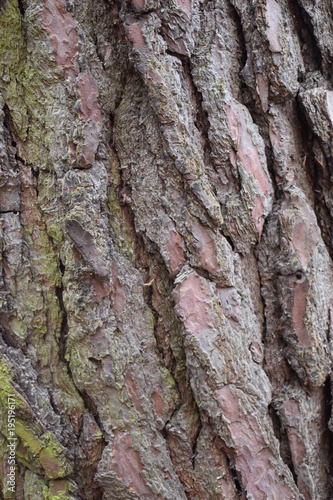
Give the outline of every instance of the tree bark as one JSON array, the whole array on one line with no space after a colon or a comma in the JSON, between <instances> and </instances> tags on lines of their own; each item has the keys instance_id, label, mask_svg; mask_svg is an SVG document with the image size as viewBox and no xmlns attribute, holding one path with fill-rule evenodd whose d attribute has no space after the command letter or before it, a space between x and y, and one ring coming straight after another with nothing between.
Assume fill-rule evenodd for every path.
<instances>
[{"instance_id":1,"label":"tree bark","mask_svg":"<svg viewBox=\"0 0 333 500\"><path fill-rule=\"evenodd\" d=\"M3 499L254 499L332 499L332 423L333 222L333 94L332 90L333 16L331 1L285 0L2 0L0 4L0 174L1 316L0 357L1 469ZM10 487L9 444L15 442L15 491ZM10 441L10 397L15 399L15 441Z\"/></svg>"}]
</instances>

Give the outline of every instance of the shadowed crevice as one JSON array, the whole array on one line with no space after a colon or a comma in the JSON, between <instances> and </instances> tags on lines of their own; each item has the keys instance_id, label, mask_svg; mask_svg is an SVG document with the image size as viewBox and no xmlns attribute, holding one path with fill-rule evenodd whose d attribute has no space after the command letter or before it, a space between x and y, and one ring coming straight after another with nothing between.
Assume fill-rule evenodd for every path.
<instances>
[{"instance_id":1,"label":"shadowed crevice","mask_svg":"<svg viewBox=\"0 0 333 500\"><path fill-rule=\"evenodd\" d=\"M324 416L325 427L324 438L324 442L326 447L328 451L326 455L328 458L328 462L326 466L325 466L328 473L328 477L333 478L333 455L331 451L333 448L333 389L332 384L333 378L332 374L327 377L324 386L325 407ZM333 498L333 483L331 480L329 487L329 491L328 491L330 498Z\"/></svg>"},{"instance_id":2,"label":"shadowed crevice","mask_svg":"<svg viewBox=\"0 0 333 500\"><path fill-rule=\"evenodd\" d=\"M311 18L298 0L288 0L288 6L290 10L296 31L299 37L303 60L306 67L306 73L313 71L321 71L323 74L323 61L322 54L317 42Z\"/></svg>"},{"instance_id":3,"label":"shadowed crevice","mask_svg":"<svg viewBox=\"0 0 333 500\"><path fill-rule=\"evenodd\" d=\"M230 456L226 455L228 465L228 469L229 469L232 476L232 479L239 497L241 497L243 496L243 492L242 483L237 471L234 467L234 465L232 461L229 457Z\"/></svg>"},{"instance_id":4,"label":"shadowed crevice","mask_svg":"<svg viewBox=\"0 0 333 500\"><path fill-rule=\"evenodd\" d=\"M103 425L99 416L97 408L92 397L87 394L87 392L78 388L74 380L69 361L67 357L67 343L69 330L67 312L64 303L63 295L64 293L63 278L65 271L65 267L61 260L59 260L59 267L61 274L61 285L56 290L60 310L62 316L60 334L58 344L59 359L66 367L68 375L81 399L83 402L84 407L93 418L102 434L101 450L100 457L102 456L102 452L106 445L105 434ZM91 498L95 500L99 499L103 493L102 488L94 486ZM97 460L92 471L86 471L85 474L90 473L94 476L96 468L98 464L98 460Z\"/></svg>"},{"instance_id":5,"label":"shadowed crevice","mask_svg":"<svg viewBox=\"0 0 333 500\"><path fill-rule=\"evenodd\" d=\"M314 209L321 235L331 259L333 259L333 223L329 207L327 205L323 191L323 187L330 183L330 160L325 158L318 159L315 151L322 151L318 140L314 135L309 125L299 100L298 98L296 102L302 137L303 154L304 154L302 163L311 187L314 198ZM324 157L324 152L321 153Z\"/></svg>"},{"instance_id":6,"label":"shadowed crevice","mask_svg":"<svg viewBox=\"0 0 333 500\"><path fill-rule=\"evenodd\" d=\"M282 459L289 469L293 477L296 485L297 483L297 477L292 460L291 450L286 430L283 426L280 418L277 412L272 404L268 408L268 413L271 419L272 423L273 430L276 438L280 444L280 454Z\"/></svg>"}]
</instances>

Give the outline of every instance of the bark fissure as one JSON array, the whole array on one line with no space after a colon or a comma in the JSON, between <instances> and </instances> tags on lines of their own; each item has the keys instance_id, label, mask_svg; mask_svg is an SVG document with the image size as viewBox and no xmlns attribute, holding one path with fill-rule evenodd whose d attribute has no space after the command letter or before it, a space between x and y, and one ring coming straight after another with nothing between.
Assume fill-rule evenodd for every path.
<instances>
[{"instance_id":1,"label":"bark fissure","mask_svg":"<svg viewBox=\"0 0 333 500\"><path fill-rule=\"evenodd\" d=\"M325 443L329 450L332 450L333 444L333 429L330 423L332 419L332 393L333 395L332 387L331 376L328 376L325 381L324 386L324 402L325 406L324 411L324 427L326 431L323 440L324 444ZM328 464L328 473L329 477L332 477L333 471L333 458L331 452L329 451L330 462ZM333 484L331 483L329 492L333 493Z\"/></svg>"},{"instance_id":2,"label":"bark fissure","mask_svg":"<svg viewBox=\"0 0 333 500\"><path fill-rule=\"evenodd\" d=\"M211 146L209 136L209 131L210 127L209 118L208 112L204 110L203 103L203 98L202 94L198 89L195 83L192 73L191 65L191 61L187 58L185 59L181 59L185 74L188 78L193 95L196 110L196 114L194 123L198 129L200 133L203 140L204 146L204 163L207 164L213 163L211 159Z\"/></svg>"},{"instance_id":3,"label":"bark fissure","mask_svg":"<svg viewBox=\"0 0 333 500\"><path fill-rule=\"evenodd\" d=\"M103 447L106 445L104 427L98 413L96 405L94 402L92 397L88 395L86 391L80 390L75 382L67 355L67 346L69 329L68 324L67 312L64 304L63 295L64 291L63 278L65 271L65 267L61 260L59 262L59 266L61 274L61 285L57 289L57 296L60 309L62 315L60 333L58 342L59 350L59 359L66 367L68 375L84 404L85 409L91 414L103 435Z\"/></svg>"},{"instance_id":4,"label":"bark fissure","mask_svg":"<svg viewBox=\"0 0 333 500\"><path fill-rule=\"evenodd\" d=\"M195 465L197 450L199 436L203 426L202 423L200 415L200 411L199 413L199 425L196 432L194 439L194 442L192 446L192 464L193 472L195 469Z\"/></svg>"},{"instance_id":5,"label":"bark fissure","mask_svg":"<svg viewBox=\"0 0 333 500\"><path fill-rule=\"evenodd\" d=\"M296 100L301 124L303 149L304 155L302 162L308 177L309 183L312 187L312 192L314 199L314 208L322 238L332 259L333 257L332 234L333 229L330 210L324 194L323 189L328 181L331 159L326 157L308 124L302 108L298 99ZM324 158L318 159L316 155L318 150L323 154Z\"/></svg>"},{"instance_id":6,"label":"bark fissure","mask_svg":"<svg viewBox=\"0 0 333 500\"><path fill-rule=\"evenodd\" d=\"M275 409L273 405L271 404L268 409L269 414L272 420L272 425L274 430L275 438L279 441L280 447L280 451L281 457L290 470L296 484L297 484L297 475L294 468L292 460L292 456L290 446L288 439L287 430L284 428L278 413Z\"/></svg>"},{"instance_id":7,"label":"bark fissure","mask_svg":"<svg viewBox=\"0 0 333 500\"><path fill-rule=\"evenodd\" d=\"M307 64L309 71L319 70L322 74L324 69L323 66L322 54L318 44L318 42L314 33L314 29L311 18L302 5L298 0L288 0L288 4L292 14L293 20L297 29L302 45L307 48L303 53L304 62Z\"/></svg>"},{"instance_id":8,"label":"bark fissure","mask_svg":"<svg viewBox=\"0 0 333 500\"><path fill-rule=\"evenodd\" d=\"M59 359L65 364L67 363L66 356L67 345L68 333L68 329L67 312L64 305L63 294L64 290L63 283L63 279L65 268L63 264L60 259L59 263L59 267L61 275L61 285L57 289L57 294L60 310L62 315L60 331L59 342Z\"/></svg>"},{"instance_id":9,"label":"bark fissure","mask_svg":"<svg viewBox=\"0 0 333 500\"><path fill-rule=\"evenodd\" d=\"M243 492L242 483L237 471L234 467L233 461L227 456L228 468L231 473L233 481L239 497L241 497L243 496Z\"/></svg>"},{"instance_id":10,"label":"bark fissure","mask_svg":"<svg viewBox=\"0 0 333 500\"><path fill-rule=\"evenodd\" d=\"M230 0L228 4L230 8L237 27L238 36L238 40L241 53L241 59L240 63L242 68L243 69L246 63L248 55L247 53L246 44L242 22L239 11L237 9ZM240 98L242 94L241 92L240 96Z\"/></svg>"},{"instance_id":11,"label":"bark fissure","mask_svg":"<svg viewBox=\"0 0 333 500\"><path fill-rule=\"evenodd\" d=\"M21 14L22 18L23 19L25 15L25 13L27 6L26 0L18 0L18 4L19 10Z\"/></svg>"}]
</instances>

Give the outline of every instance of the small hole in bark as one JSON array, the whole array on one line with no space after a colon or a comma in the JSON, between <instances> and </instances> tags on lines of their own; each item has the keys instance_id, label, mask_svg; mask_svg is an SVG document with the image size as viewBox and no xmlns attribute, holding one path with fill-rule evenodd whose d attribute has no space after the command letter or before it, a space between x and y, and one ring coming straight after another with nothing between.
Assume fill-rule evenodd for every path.
<instances>
[{"instance_id":1,"label":"small hole in bark","mask_svg":"<svg viewBox=\"0 0 333 500\"><path fill-rule=\"evenodd\" d=\"M97 366L101 367L102 365L102 361L93 357L88 357L88 360L93 364L96 366Z\"/></svg>"},{"instance_id":2,"label":"small hole in bark","mask_svg":"<svg viewBox=\"0 0 333 500\"><path fill-rule=\"evenodd\" d=\"M300 282L301 281L303 281L304 277L303 273L301 271L297 271L295 275L296 276L296 280Z\"/></svg>"}]
</instances>

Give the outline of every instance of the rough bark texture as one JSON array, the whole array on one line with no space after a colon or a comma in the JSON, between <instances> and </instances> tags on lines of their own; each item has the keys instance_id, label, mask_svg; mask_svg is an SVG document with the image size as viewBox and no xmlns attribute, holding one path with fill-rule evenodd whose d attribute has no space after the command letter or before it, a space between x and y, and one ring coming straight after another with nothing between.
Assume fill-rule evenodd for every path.
<instances>
[{"instance_id":1,"label":"rough bark texture","mask_svg":"<svg viewBox=\"0 0 333 500\"><path fill-rule=\"evenodd\" d=\"M333 14L330 0L1 0L0 5L0 222L1 268L0 407L3 498L24 499L254 499L332 499L332 422L333 242L333 97L331 78L333 54ZM7 489L7 394L17 395L17 464L15 496Z\"/></svg>"}]
</instances>

